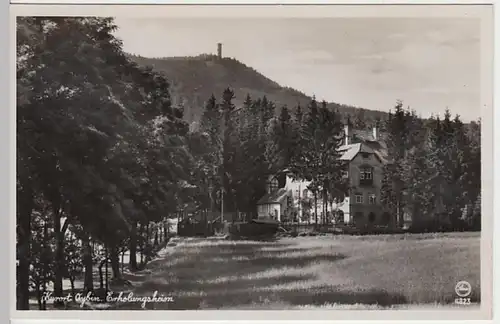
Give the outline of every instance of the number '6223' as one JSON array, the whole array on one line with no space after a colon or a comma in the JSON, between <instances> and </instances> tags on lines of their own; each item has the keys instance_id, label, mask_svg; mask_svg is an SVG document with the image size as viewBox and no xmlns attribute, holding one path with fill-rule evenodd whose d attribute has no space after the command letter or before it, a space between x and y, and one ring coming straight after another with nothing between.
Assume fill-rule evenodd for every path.
<instances>
[{"instance_id":1,"label":"number '6223'","mask_svg":"<svg viewBox=\"0 0 500 324\"><path fill-rule=\"evenodd\" d=\"M471 303L471 299L469 298L456 298L455 300L455 304L464 305L470 305Z\"/></svg>"}]
</instances>

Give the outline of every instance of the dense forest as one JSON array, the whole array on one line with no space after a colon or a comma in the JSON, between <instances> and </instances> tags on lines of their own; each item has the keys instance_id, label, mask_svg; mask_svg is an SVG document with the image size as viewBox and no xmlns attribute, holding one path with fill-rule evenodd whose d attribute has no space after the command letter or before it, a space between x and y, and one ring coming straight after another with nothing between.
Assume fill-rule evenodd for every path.
<instances>
[{"instance_id":1,"label":"dense forest","mask_svg":"<svg viewBox=\"0 0 500 324\"><path fill-rule=\"evenodd\" d=\"M168 238L168 219L173 218L189 204L201 211L241 211L253 213L258 199L264 194L267 176L284 168L289 168L296 178L311 180L314 194L332 200L342 199L348 189L342 181L337 149L341 144L345 113L311 97L302 104L278 105L266 93L256 96L249 91L242 97L229 85L199 102L198 127L192 128L184 117L184 107L171 99L169 75L139 64L123 51L121 42L113 36L114 24L112 19L90 18L41 17L17 19L17 258L17 309L28 309L30 296L38 300L38 308L44 309L43 293L53 288L54 296L63 296L63 279L70 280L73 291L76 278L83 278L85 291L106 290L108 262L111 268L112 281L119 282L124 269L119 260L125 251L130 251L129 270L134 271L143 267ZM396 103L392 113L383 118L357 122L367 127L376 122L383 126L391 160L386 167L384 182L384 205L399 216L402 210L410 210L417 221L451 220L451 230L480 227L480 121L465 127L459 116L453 117L447 111L442 118L420 119L413 110L403 109L402 103ZM94 282L93 271L97 266L100 274L99 282ZM137 261L136 252L143 256Z\"/></svg>"}]
</instances>

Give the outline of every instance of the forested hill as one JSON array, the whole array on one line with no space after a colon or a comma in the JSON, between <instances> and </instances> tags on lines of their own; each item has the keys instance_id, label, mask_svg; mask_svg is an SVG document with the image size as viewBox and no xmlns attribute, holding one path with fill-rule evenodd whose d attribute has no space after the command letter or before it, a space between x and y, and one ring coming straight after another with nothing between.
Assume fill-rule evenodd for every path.
<instances>
[{"instance_id":1,"label":"forested hill","mask_svg":"<svg viewBox=\"0 0 500 324\"><path fill-rule=\"evenodd\" d=\"M228 87L232 88L235 94L235 105L239 106L244 100L247 94L254 98L265 96L279 107L285 105L294 110L299 104L305 108L312 98L305 94L292 88L282 86L266 77L254 69L232 58L224 58L220 59L214 55L203 55L192 57L148 58L131 55L129 56L141 66L150 66L156 71L162 72L171 83L171 92L174 105L180 105L184 107L186 120L190 122L198 121L201 116L205 101L213 94L218 96ZM345 117L349 115L362 119L366 124L378 118L385 120L388 113L364 109L336 103L328 103L330 108L339 110Z\"/></svg>"}]
</instances>

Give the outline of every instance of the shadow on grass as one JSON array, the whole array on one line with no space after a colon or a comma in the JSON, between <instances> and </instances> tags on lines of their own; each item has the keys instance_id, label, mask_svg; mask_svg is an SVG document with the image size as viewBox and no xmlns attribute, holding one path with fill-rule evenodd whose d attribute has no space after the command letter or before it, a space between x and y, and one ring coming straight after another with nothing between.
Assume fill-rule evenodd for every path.
<instances>
[{"instance_id":1,"label":"shadow on grass","mask_svg":"<svg viewBox=\"0 0 500 324\"><path fill-rule=\"evenodd\" d=\"M135 287L134 291L135 295L150 296L157 290L160 295L173 297L175 301L168 303L148 303L146 309L166 309L179 310L235 308L256 309L285 309L297 306L320 306L338 304L354 304L377 305L384 307L401 304L414 303L418 300L402 292L382 289L358 289L354 287L329 285L320 280L316 282L315 263L327 263L319 266L323 269L328 269L328 263L333 264L347 257L330 249L311 248L305 249L297 248L295 244L251 242L219 242L212 244L201 241L199 244L182 244L163 259L148 266L152 273L142 284ZM454 295L446 294L433 302L449 304L454 302ZM139 304L118 304L119 309L141 309ZM470 296L472 302L479 302L479 293Z\"/></svg>"},{"instance_id":2,"label":"shadow on grass","mask_svg":"<svg viewBox=\"0 0 500 324\"><path fill-rule=\"evenodd\" d=\"M147 277L147 275L142 273L135 273L125 272L127 273L122 273L123 280L124 279L131 281L141 281L146 279Z\"/></svg>"},{"instance_id":3,"label":"shadow on grass","mask_svg":"<svg viewBox=\"0 0 500 324\"><path fill-rule=\"evenodd\" d=\"M145 296L152 295L155 291L164 296L174 296L175 301L171 303L148 304L146 309L185 309L218 308L252 304L261 304L271 300L292 303L302 296L306 301L317 292L304 289L281 292L272 290L266 290L267 287L278 285L289 287L299 287L315 278L315 274L307 271L310 264L317 262L334 262L344 259L345 255L294 248L287 244L252 243L247 242L243 244L225 243L214 245L186 245L163 259L151 264L147 267L152 271L151 277L133 290L135 294ZM139 305L119 305L120 309L140 309Z\"/></svg>"},{"instance_id":4,"label":"shadow on grass","mask_svg":"<svg viewBox=\"0 0 500 324\"><path fill-rule=\"evenodd\" d=\"M305 274L300 272L301 268L305 268L312 263L321 262L334 262L344 259L344 255L331 253L327 254L318 252L314 253L310 252L304 253L303 249L288 249L283 252L278 250L266 251L237 251L231 254L214 254L202 252L191 255L187 254L177 255L157 267L149 280L136 288L136 292L140 293L150 290L154 285L165 284L171 287L171 291L183 292L200 287L204 289L211 289L206 283L229 278L238 278L238 281L250 277L266 276L267 271L275 271L275 284L281 277L289 275L290 268L298 269L294 273Z\"/></svg>"},{"instance_id":5,"label":"shadow on grass","mask_svg":"<svg viewBox=\"0 0 500 324\"><path fill-rule=\"evenodd\" d=\"M259 253L263 253L262 249L271 247L275 248L280 247L284 249L290 245L275 243L267 243L247 242L241 243L243 244L233 242L201 245L193 244L189 244L178 246L175 251L164 258L153 261L148 264L147 269L153 271L162 268L169 269L171 264L176 264L177 266L184 267L196 266L210 260L218 258L224 258L253 257ZM283 253L285 250L277 250L277 252ZM185 262L187 257L191 261Z\"/></svg>"}]
</instances>

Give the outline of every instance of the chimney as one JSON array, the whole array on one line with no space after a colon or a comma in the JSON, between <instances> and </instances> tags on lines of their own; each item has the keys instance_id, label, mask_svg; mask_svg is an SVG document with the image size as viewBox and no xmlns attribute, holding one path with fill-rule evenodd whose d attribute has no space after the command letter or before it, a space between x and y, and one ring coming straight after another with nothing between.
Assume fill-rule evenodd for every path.
<instances>
[{"instance_id":1,"label":"chimney","mask_svg":"<svg viewBox=\"0 0 500 324\"><path fill-rule=\"evenodd\" d=\"M222 59L222 43L218 43L217 46L217 54L219 59Z\"/></svg>"},{"instance_id":2,"label":"chimney","mask_svg":"<svg viewBox=\"0 0 500 324\"><path fill-rule=\"evenodd\" d=\"M344 129L345 143L343 144L347 145L351 144L352 131L350 123L349 122L345 124Z\"/></svg>"},{"instance_id":3,"label":"chimney","mask_svg":"<svg viewBox=\"0 0 500 324\"><path fill-rule=\"evenodd\" d=\"M373 128L373 139L376 141L378 141L378 130L377 125L374 125Z\"/></svg>"}]
</instances>

